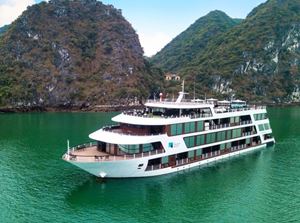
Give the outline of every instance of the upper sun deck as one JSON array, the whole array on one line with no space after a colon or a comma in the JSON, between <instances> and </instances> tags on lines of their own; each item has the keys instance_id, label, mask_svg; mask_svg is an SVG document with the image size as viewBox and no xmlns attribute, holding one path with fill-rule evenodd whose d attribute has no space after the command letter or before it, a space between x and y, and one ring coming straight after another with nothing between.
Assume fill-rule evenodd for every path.
<instances>
[{"instance_id":1,"label":"upper sun deck","mask_svg":"<svg viewBox=\"0 0 300 223\"><path fill-rule=\"evenodd\" d=\"M179 102L166 100L156 101L158 100L148 100L145 104L146 107L157 108L176 109L186 109L209 108L213 108L214 106L213 104L193 101L187 101L187 100Z\"/></svg>"},{"instance_id":2,"label":"upper sun deck","mask_svg":"<svg viewBox=\"0 0 300 223\"><path fill-rule=\"evenodd\" d=\"M232 102L222 101L218 101L214 99L208 99L210 100L186 101L177 102L171 101L158 101L150 100L145 103L145 108L142 110L134 110L126 111L116 116L112 119L114 122L131 124L138 125L168 125L178 123L188 122L195 119L202 119L224 117L230 117L234 115L254 113L262 112L263 113L267 111L265 106L250 105L246 105L245 102L237 100Z\"/></svg>"},{"instance_id":3,"label":"upper sun deck","mask_svg":"<svg viewBox=\"0 0 300 223\"><path fill-rule=\"evenodd\" d=\"M188 122L194 119L221 117L230 117L240 112L247 114L252 113L248 110L264 110L262 112L266 112L266 107L264 106L247 105L245 101L238 100L224 101L226 100L220 101L212 98L203 100L199 99L190 100L186 100L185 97L186 93L184 91L184 81L182 85L182 90L179 95L176 101L175 100L163 99L163 95L161 92L159 100L148 100L145 104L145 108L142 110L133 110L124 112L121 114L114 117L112 121L120 123L133 124L133 125L156 126L168 125L177 123Z\"/></svg>"}]
</instances>

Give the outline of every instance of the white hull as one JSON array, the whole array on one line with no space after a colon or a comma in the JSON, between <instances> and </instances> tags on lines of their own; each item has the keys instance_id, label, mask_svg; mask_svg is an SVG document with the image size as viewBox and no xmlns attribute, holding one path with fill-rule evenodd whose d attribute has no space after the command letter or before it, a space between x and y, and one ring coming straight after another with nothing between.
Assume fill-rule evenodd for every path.
<instances>
[{"instance_id":1,"label":"white hull","mask_svg":"<svg viewBox=\"0 0 300 223\"><path fill-rule=\"evenodd\" d=\"M87 162L67 161L72 164L86 171L95 176L104 178L119 178L142 177L148 177L162 175L176 172L199 166L206 165L210 163L222 160L256 150L266 148L266 143L261 145L257 146L246 149L240 150L222 155L191 163L175 167L169 167L155 170L145 171L148 161L149 157L145 158L134 159L121 161L116 161L94 162ZM139 164L143 164L143 167L141 169L137 169Z\"/></svg>"}]
</instances>

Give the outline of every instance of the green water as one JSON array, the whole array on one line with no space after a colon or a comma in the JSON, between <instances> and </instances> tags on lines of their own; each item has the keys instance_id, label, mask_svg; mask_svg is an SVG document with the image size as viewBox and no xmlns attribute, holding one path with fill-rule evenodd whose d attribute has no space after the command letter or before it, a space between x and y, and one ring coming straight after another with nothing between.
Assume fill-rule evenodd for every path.
<instances>
[{"instance_id":1,"label":"green water","mask_svg":"<svg viewBox=\"0 0 300 223\"><path fill-rule=\"evenodd\" d=\"M92 176L61 160L61 156L66 150L66 140L70 139L72 145L88 141L87 135L103 125L108 124L113 113L64 113L0 114L0 222L150 222L286 222L300 222L300 107L291 108L275 108L269 109L270 120L277 143L275 147L259 151L208 167L194 169L185 172L152 178L136 179L112 179L102 182Z\"/></svg>"}]
</instances>

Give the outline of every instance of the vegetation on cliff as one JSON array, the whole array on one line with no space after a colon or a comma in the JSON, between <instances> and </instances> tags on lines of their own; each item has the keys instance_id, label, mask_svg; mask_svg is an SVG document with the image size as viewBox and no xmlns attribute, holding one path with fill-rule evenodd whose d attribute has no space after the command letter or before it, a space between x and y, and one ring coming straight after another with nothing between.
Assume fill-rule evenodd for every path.
<instances>
[{"instance_id":1,"label":"vegetation on cliff","mask_svg":"<svg viewBox=\"0 0 300 223\"><path fill-rule=\"evenodd\" d=\"M143 97L147 97L152 88L157 87L162 79L161 73L148 65L143 56L143 52L136 34L130 23L125 20L120 11L116 9L111 5L105 5L95 0L76 0L72 1L62 0L50 0L48 3L44 2L31 6L15 21L11 24L9 28L0 39L0 104L6 106L10 105L15 106L85 106L99 104L119 104L130 103L136 96L138 100Z\"/></svg>"},{"instance_id":2,"label":"vegetation on cliff","mask_svg":"<svg viewBox=\"0 0 300 223\"><path fill-rule=\"evenodd\" d=\"M201 55L206 46L212 39L225 32L229 30L233 27L240 23L242 20L237 19L233 19L226 15L224 12L216 10L209 13L205 16L200 18L187 29L175 38L168 44L159 52L154 56L150 60L150 61L165 70L175 72L186 66L189 62L199 55Z\"/></svg>"},{"instance_id":3,"label":"vegetation on cliff","mask_svg":"<svg viewBox=\"0 0 300 223\"><path fill-rule=\"evenodd\" d=\"M163 68L170 68L175 67L178 62L182 60L181 67L178 71L183 76L190 82L191 91L195 80L197 95L202 97L206 94L217 95L225 97L235 96L251 101L282 102L299 101L300 89L300 21L300 1L296 0L270 0L265 3L258 6L238 25L218 35L212 36L210 41L204 47L196 56L191 57L189 61L180 58L165 66L155 61L155 55L152 62ZM168 55L163 50L157 54L162 60L167 60ZM189 33L181 33L181 36L187 35L186 39L190 40L194 39L194 33ZM178 54L177 49L169 49L168 54ZM186 55L194 55L193 49L190 51L184 51Z\"/></svg>"}]
</instances>

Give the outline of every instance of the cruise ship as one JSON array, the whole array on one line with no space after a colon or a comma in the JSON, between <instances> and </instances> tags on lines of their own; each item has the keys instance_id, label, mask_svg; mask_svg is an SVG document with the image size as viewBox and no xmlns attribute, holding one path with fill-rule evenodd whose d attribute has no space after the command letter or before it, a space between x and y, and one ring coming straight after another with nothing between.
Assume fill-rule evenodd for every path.
<instances>
[{"instance_id":1,"label":"cruise ship","mask_svg":"<svg viewBox=\"0 0 300 223\"><path fill-rule=\"evenodd\" d=\"M147 100L144 109L127 111L112 118L116 125L103 127L88 136L94 141L71 148L68 146L67 152L62 156L64 160L98 177L107 178L150 177L181 171L206 164L270 146L274 144L275 140L272 136L272 131L265 106L248 105L242 100L220 101L215 99L199 100L185 100L184 86L176 101L166 100L162 96L157 100Z\"/></svg>"}]
</instances>

